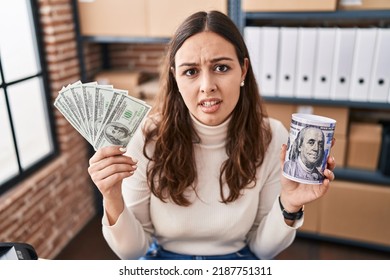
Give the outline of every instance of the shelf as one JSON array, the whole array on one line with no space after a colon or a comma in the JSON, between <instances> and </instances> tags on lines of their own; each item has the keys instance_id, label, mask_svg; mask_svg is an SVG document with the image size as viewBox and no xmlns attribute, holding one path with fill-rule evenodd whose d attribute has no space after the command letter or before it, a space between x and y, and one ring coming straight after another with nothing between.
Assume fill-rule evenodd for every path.
<instances>
[{"instance_id":1,"label":"shelf","mask_svg":"<svg viewBox=\"0 0 390 280\"><path fill-rule=\"evenodd\" d=\"M317 105L338 106L354 108L367 109L381 109L390 110L390 103L371 102L365 101L358 102L358 101L339 100L323 99L299 98L290 97L266 96L261 96L265 101L269 101L279 103L287 103L307 105Z\"/></svg>"},{"instance_id":2,"label":"shelf","mask_svg":"<svg viewBox=\"0 0 390 280\"><path fill-rule=\"evenodd\" d=\"M363 248L372 250L376 250L386 252L390 252L390 246L388 246L371 242L353 240L348 238L335 237L327 235L316 233L302 231L298 231L297 234L298 237L311 239L320 241L331 242L351 246L355 246Z\"/></svg>"},{"instance_id":3,"label":"shelf","mask_svg":"<svg viewBox=\"0 0 390 280\"><path fill-rule=\"evenodd\" d=\"M341 11L319 12L252 12L242 13L241 20L237 23L242 32L245 26L260 26L264 25L277 26L325 26L337 26L341 27L343 26L347 27L354 26L373 26L386 27L390 26L390 10L361 10L357 11Z\"/></svg>"},{"instance_id":4,"label":"shelf","mask_svg":"<svg viewBox=\"0 0 390 280\"><path fill-rule=\"evenodd\" d=\"M386 20L390 20L390 10L361 10L347 11L339 10L341 11L317 12L248 12L244 13L244 19L255 20L260 19L269 20L273 19L290 20L302 21L302 19L317 20L353 20L372 19L378 21L382 19Z\"/></svg>"},{"instance_id":5,"label":"shelf","mask_svg":"<svg viewBox=\"0 0 390 280\"><path fill-rule=\"evenodd\" d=\"M83 42L104 43L137 43L141 44L160 43L168 43L170 39L171 38L150 37L129 37L109 36L81 36L81 38Z\"/></svg>"},{"instance_id":6,"label":"shelf","mask_svg":"<svg viewBox=\"0 0 390 280\"><path fill-rule=\"evenodd\" d=\"M334 171L336 179L339 180L353 181L357 182L373 184L384 185L390 187L390 176L386 176L381 173L382 172L376 171L371 171L359 169L343 168L338 168L336 167Z\"/></svg>"}]
</instances>

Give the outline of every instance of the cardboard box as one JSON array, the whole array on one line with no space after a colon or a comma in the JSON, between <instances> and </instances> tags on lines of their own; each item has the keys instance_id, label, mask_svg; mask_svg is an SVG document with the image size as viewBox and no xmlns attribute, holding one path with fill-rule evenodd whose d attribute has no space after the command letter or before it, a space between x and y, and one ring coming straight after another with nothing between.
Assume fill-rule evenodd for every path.
<instances>
[{"instance_id":1,"label":"cardboard box","mask_svg":"<svg viewBox=\"0 0 390 280\"><path fill-rule=\"evenodd\" d=\"M296 106L296 112L302 113L306 113L323 116L331 118L336 120L335 136L346 136L349 122L349 108L345 107L322 106L317 105L313 106L309 105L303 106Z\"/></svg>"},{"instance_id":2,"label":"cardboard box","mask_svg":"<svg viewBox=\"0 0 390 280\"><path fill-rule=\"evenodd\" d=\"M290 129L291 115L294 113L302 113L313 114L328 117L336 120L335 138L346 138L349 121L349 108L345 107L341 107L310 105L303 105L305 106L291 104L287 103L281 103L275 102L265 101L267 112L269 116L274 118L280 120L289 131L289 127Z\"/></svg>"},{"instance_id":3,"label":"cardboard box","mask_svg":"<svg viewBox=\"0 0 390 280\"><path fill-rule=\"evenodd\" d=\"M362 123L351 123L350 128L348 141L347 162L347 166L350 168L358 168L370 170L374 171L377 170L381 146L382 136L382 126L378 124Z\"/></svg>"},{"instance_id":4,"label":"cardboard box","mask_svg":"<svg viewBox=\"0 0 390 280\"><path fill-rule=\"evenodd\" d=\"M343 10L379 10L390 9L390 1L388 0L370 0L350 1L345 1L341 0L340 2L339 0L339 5L338 9Z\"/></svg>"},{"instance_id":5,"label":"cardboard box","mask_svg":"<svg viewBox=\"0 0 390 280\"><path fill-rule=\"evenodd\" d=\"M356 241L367 242L388 246L390 245L390 219L387 217L390 212L390 187L364 184L363 184L334 180L327 194L322 199L320 225L320 234L333 237L348 239Z\"/></svg>"},{"instance_id":6,"label":"cardboard box","mask_svg":"<svg viewBox=\"0 0 390 280\"><path fill-rule=\"evenodd\" d=\"M194 1L172 0L148 0L148 19L149 36L156 37L171 37L181 22L193 13L199 11L204 11L217 10L227 14L228 12L228 0L200 0Z\"/></svg>"},{"instance_id":7,"label":"cardboard box","mask_svg":"<svg viewBox=\"0 0 390 280\"><path fill-rule=\"evenodd\" d=\"M378 124L362 123L351 123L350 130L350 134L348 142L348 166L351 167L362 168L372 170L376 170L379 158L380 151L382 138L382 126Z\"/></svg>"},{"instance_id":8,"label":"cardboard box","mask_svg":"<svg viewBox=\"0 0 390 280\"><path fill-rule=\"evenodd\" d=\"M115 87L113 88L128 90L129 95L133 96L137 98L142 98L136 90L137 86L147 79L146 75L142 73L134 71L126 70L105 70L107 71L102 71L95 75L95 79L99 84L104 85L112 85Z\"/></svg>"},{"instance_id":9,"label":"cardboard box","mask_svg":"<svg viewBox=\"0 0 390 280\"><path fill-rule=\"evenodd\" d=\"M87 0L78 0L78 8L80 24L80 31L83 36L113 36L124 37L128 36L135 37L143 37L148 35L147 26L147 11L146 13L147 2L143 0L134 0L130 1L118 0L95 0L91 1Z\"/></svg>"},{"instance_id":10,"label":"cardboard box","mask_svg":"<svg viewBox=\"0 0 390 280\"><path fill-rule=\"evenodd\" d=\"M291 119L291 115L295 112L295 105L286 103L286 104L282 103L279 103L265 102L265 107L269 116L282 122L282 123L288 131L290 128Z\"/></svg>"},{"instance_id":11,"label":"cardboard box","mask_svg":"<svg viewBox=\"0 0 390 280\"><path fill-rule=\"evenodd\" d=\"M160 82L158 78L157 79L153 79L144 83L138 85L135 89L135 91L142 99L147 100L153 100L157 95L159 90Z\"/></svg>"},{"instance_id":12,"label":"cardboard box","mask_svg":"<svg viewBox=\"0 0 390 280\"><path fill-rule=\"evenodd\" d=\"M314 11L335 11L337 7L337 0L283 0L242 0L242 9L247 12L281 12Z\"/></svg>"},{"instance_id":13,"label":"cardboard box","mask_svg":"<svg viewBox=\"0 0 390 280\"><path fill-rule=\"evenodd\" d=\"M154 79L153 79L141 84L135 88L135 91L137 95L149 105L153 107L155 105L158 92L159 92L160 86L160 82L158 78Z\"/></svg>"},{"instance_id":14,"label":"cardboard box","mask_svg":"<svg viewBox=\"0 0 390 280\"><path fill-rule=\"evenodd\" d=\"M304 222L302 226L299 230L299 231L311 233L317 233L319 232L321 213L321 206L322 200L320 199L305 205L304 212Z\"/></svg>"}]
</instances>

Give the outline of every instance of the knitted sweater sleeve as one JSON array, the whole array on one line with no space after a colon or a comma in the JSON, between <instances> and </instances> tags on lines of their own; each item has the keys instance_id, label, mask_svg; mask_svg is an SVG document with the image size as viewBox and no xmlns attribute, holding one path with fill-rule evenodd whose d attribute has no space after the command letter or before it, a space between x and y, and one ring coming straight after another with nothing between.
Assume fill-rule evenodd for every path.
<instances>
[{"instance_id":1,"label":"knitted sweater sleeve","mask_svg":"<svg viewBox=\"0 0 390 280\"><path fill-rule=\"evenodd\" d=\"M303 218L295 222L293 226L288 226L285 222L278 202L278 198L281 188L280 180L281 172L280 153L281 145L287 142L288 137L288 133L284 126L278 121L270 119L273 136L272 142L269 147L261 170L259 182L263 185L259 195L259 205L257 215L253 226L248 235L248 242L251 249L260 259L271 259L292 244L295 237L296 231L303 223Z\"/></svg>"}]
</instances>

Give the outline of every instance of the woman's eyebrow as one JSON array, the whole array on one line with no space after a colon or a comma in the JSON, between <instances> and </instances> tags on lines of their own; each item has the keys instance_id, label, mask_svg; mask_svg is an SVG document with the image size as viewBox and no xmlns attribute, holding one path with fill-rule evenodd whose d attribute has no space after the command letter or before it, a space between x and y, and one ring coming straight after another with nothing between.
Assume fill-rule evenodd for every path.
<instances>
[{"instance_id":1,"label":"woman's eyebrow","mask_svg":"<svg viewBox=\"0 0 390 280\"><path fill-rule=\"evenodd\" d=\"M185 62L181 64L177 67L182 67L186 66L184 67L193 66L191 67L196 66L199 65L197 63Z\"/></svg>"},{"instance_id":2,"label":"woman's eyebrow","mask_svg":"<svg viewBox=\"0 0 390 280\"><path fill-rule=\"evenodd\" d=\"M213 59L210 61L214 63L217 62L224 60L233 61L233 59L229 57L218 57Z\"/></svg>"},{"instance_id":3,"label":"woman's eyebrow","mask_svg":"<svg viewBox=\"0 0 390 280\"><path fill-rule=\"evenodd\" d=\"M229 61L233 61L233 59L229 57L216 57L218 58L213 58L211 61L211 63L213 63L226 60ZM189 66L192 67L197 66L200 64L193 62L185 62L177 66L180 67L185 67L183 66L187 67Z\"/></svg>"}]
</instances>

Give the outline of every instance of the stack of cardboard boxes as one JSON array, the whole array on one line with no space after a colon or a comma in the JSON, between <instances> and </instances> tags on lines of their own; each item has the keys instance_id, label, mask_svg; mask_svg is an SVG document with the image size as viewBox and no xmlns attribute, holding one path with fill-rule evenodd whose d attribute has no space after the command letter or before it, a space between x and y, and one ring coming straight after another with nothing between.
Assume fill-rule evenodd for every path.
<instances>
[{"instance_id":1,"label":"stack of cardboard boxes","mask_svg":"<svg viewBox=\"0 0 390 280\"><path fill-rule=\"evenodd\" d=\"M142 99L142 97L136 89L139 85L149 80L150 78L148 74L137 71L128 70L124 69L114 69L110 70L104 70L99 72L94 76L94 80L100 85L111 85L115 88L120 89L127 90L129 95L137 98Z\"/></svg>"},{"instance_id":2,"label":"stack of cardboard boxes","mask_svg":"<svg viewBox=\"0 0 390 280\"><path fill-rule=\"evenodd\" d=\"M367 170L376 171L378 168L379 159L380 155L382 138L382 125L375 123L366 123L352 122L350 125L348 142L347 151L347 166L350 168L364 169Z\"/></svg>"},{"instance_id":3,"label":"stack of cardboard boxes","mask_svg":"<svg viewBox=\"0 0 390 280\"><path fill-rule=\"evenodd\" d=\"M157 95L160 88L160 83L158 78L154 79L152 79L146 82L139 85L135 90L135 91L140 97L142 99L150 105L153 106L155 103L155 99Z\"/></svg>"}]
</instances>

